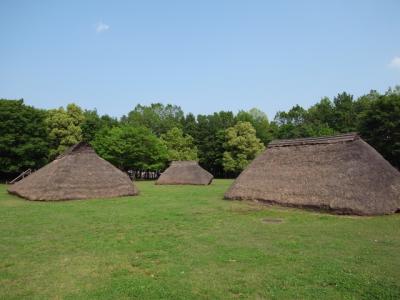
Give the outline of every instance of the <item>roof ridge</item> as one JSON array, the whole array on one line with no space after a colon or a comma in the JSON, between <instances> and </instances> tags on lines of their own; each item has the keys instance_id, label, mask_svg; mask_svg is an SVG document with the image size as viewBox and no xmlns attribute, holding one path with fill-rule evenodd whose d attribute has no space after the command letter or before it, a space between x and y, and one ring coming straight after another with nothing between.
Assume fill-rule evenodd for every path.
<instances>
[{"instance_id":1,"label":"roof ridge","mask_svg":"<svg viewBox=\"0 0 400 300\"><path fill-rule=\"evenodd\" d=\"M93 150L93 149L90 144L84 141L81 141L70 147L65 151L63 153L56 157L56 159L60 159L66 156L75 153L73 152L78 152L79 149L84 148L88 148Z\"/></svg>"},{"instance_id":2,"label":"roof ridge","mask_svg":"<svg viewBox=\"0 0 400 300\"><path fill-rule=\"evenodd\" d=\"M324 144L328 144L346 142L350 142L359 139L359 135L355 132L350 132L352 133L340 134L331 136L315 137L304 138L290 139L274 140L268 144L268 148L277 147L294 146L305 145Z\"/></svg>"}]
</instances>

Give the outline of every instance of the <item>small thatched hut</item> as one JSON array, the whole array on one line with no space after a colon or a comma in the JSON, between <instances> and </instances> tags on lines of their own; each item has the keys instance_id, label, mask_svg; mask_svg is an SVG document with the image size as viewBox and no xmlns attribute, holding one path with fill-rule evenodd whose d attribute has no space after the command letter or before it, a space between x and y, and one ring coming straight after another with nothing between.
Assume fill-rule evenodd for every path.
<instances>
[{"instance_id":1,"label":"small thatched hut","mask_svg":"<svg viewBox=\"0 0 400 300\"><path fill-rule=\"evenodd\" d=\"M209 185L213 179L213 175L208 172L201 167L196 161L173 161L169 167L164 171L156 182L156 184L163 185Z\"/></svg>"},{"instance_id":2,"label":"small thatched hut","mask_svg":"<svg viewBox=\"0 0 400 300\"><path fill-rule=\"evenodd\" d=\"M337 136L318 138L312 138L272 141L264 153L259 156L244 170L225 194L225 199L245 199L289 206L316 208L344 214L371 215L387 214L397 212L400 208L400 173L385 160L379 153L356 134L346 134Z\"/></svg>"},{"instance_id":3,"label":"small thatched hut","mask_svg":"<svg viewBox=\"0 0 400 300\"><path fill-rule=\"evenodd\" d=\"M8 192L30 200L65 200L95 198L103 198L125 196L138 194L138 191L130 179L128 175L124 173L105 160L99 157L95 152L88 144L81 142L72 147L49 164L9 187Z\"/></svg>"}]
</instances>

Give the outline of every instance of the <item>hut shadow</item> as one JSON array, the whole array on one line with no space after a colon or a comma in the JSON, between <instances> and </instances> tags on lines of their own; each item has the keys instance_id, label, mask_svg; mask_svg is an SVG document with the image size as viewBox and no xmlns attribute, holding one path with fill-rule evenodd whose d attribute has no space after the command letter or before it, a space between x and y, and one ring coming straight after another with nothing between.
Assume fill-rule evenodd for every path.
<instances>
[{"instance_id":1,"label":"hut shadow","mask_svg":"<svg viewBox=\"0 0 400 300\"><path fill-rule=\"evenodd\" d=\"M251 200L241 199L236 199L232 201L234 201L246 203L247 205L243 207L231 207L229 211L242 214L248 214L261 211L273 209L282 212L293 212L306 213L319 216L327 216L332 217L347 218L362 219L383 216L389 216L389 214L379 215L364 215L351 210L337 210L332 209L328 206L310 205L298 205L284 204L271 200L267 200L255 199ZM396 213L400 213L400 209L395 212ZM233 200L224 198L224 200Z\"/></svg>"}]
</instances>

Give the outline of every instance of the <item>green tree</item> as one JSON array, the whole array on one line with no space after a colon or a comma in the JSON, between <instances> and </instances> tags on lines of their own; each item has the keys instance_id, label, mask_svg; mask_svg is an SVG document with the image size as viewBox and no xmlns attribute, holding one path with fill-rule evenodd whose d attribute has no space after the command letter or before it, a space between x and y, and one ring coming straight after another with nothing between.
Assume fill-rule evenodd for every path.
<instances>
[{"instance_id":1,"label":"green tree","mask_svg":"<svg viewBox=\"0 0 400 300\"><path fill-rule=\"evenodd\" d=\"M94 110L85 110L83 114L84 114L84 120L81 126L82 132L82 140L89 142L93 140L97 132L98 132L104 127L112 127L118 125L118 120L107 115L99 116L96 109Z\"/></svg>"},{"instance_id":2,"label":"green tree","mask_svg":"<svg viewBox=\"0 0 400 300\"><path fill-rule=\"evenodd\" d=\"M48 135L50 143L50 158L54 158L58 155L62 153L69 147L77 143L82 140L82 131L81 126L84 121L84 115L82 109L74 103L68 104L65 110L62 106L58 109L49 110L47 114L46 122L48 130Z\"/></svg>"},{"instance_id":3,"label":"green tree","mask_svg":"<svg viewBox=\"0 0 400 300\"><path fill-rule=\"evenodd\" d=\"M12 100L0 99L0 176L8 178L29 168L37 169L46 163L48 152L48 145L45 121L45 111L36 109L30 106L25 105L23 100Z\"/></svg>"},{"instance_id":4,"label":"green tree","mask_svg":"<svg viewBox=\"0 0 400 300\"><path fill-rule=\"evenodd\" d=\"M378 100L381 95L376 91L372 89L369 93L360 97L353 103L354 109L356 116L355 125L357 131L360 127L360 123L363 121L362 119L366 111L370 110L370 105Z\"/></svg>"},{"instance_id":5,"label":"green tree","mask_svg":"<svg viewBox=\"0 0 400 300\"><path fill-rule=\"evenodd\" d=\"M182 129L174 127L166 133L161 135L161 140L166 147L168 151L168 161L179 160L198 160L197 148L194 144L193 138L189 135L184 135Z\"/></svg>"},{"instance_id":6,"label":"green tree","mask_svg":"<svg viewBox=\"0 0 400 300\"><path fill-rule=\"evenodd\" d=\"M327 97L324 97L317 103L309 108L305 117L305 118L308 123L321 124L325 125L327 127L331 127L333 126L335 121L335 117L334 113L335 109L334 105L331 100Z\"/></svg>"},{"instance_id":7,"label":"green tree","mask_svg":"<svg viewBox=\"0 0 400 300\"><path fill-rule=\"evenodd\" d=\"M345 92L337 95L334 99L334 121L332 125L334 129L338 132L343 133L355 131L357 127L357 115L352 95Z\"/></svg>"},{"instance_id":8,"label":"green tree","mask_svg":"<svg viewBox=\"0 0 400 300\"><path fill-rule=\"evenodd\" d=\"M389 88L385 94L386 95L392 95L390 94L400 95L400 85L397 85L393 88L389 87Z\"/></svg>"},{"instance_id":9,"label":"green tree","mask_svg":"<svg viewBox=\"0 0 400 300\"><path fill-rule=\"evenodd\" d=\"M158 136L166 132L174 127L181 127L181 121L184 116L182 109L178 106L169 104L165 105L158 103L154 103L149 106L137 105L133 111L129 112L128 116L122 118L122 123L127 123L134 126L141 126L145 127L149 129Z\"/></svg>"},{"instance_id":10,"label":"green tree","mask_svg":"<svg viewBox=\"0 0 400 300\"><path fill-rule=\"evenodd\" d=\"M307 110L298 105L295 106L287 112L278 112L271 127L274 129L274 136L279 139L290 138L297 138L317 136L331 135L335 133L335 130L329 126L330 118L334 119L331 103L326 97L321 102Z\"/></svg>"},{"instance_id":11,"label":"green tree","mask_svg":"<svg viewBox=\"0 0 400 300\"><path fill-rule=\"evenodd\" d=\"M144 127L135 127L128 125L110 128L105 127L97 133L92 143L93 147L99 155L113 164L122 170L158 170L163 168L167 160L167 149L157 136L156 136L148 129Z\"/></svg>"},{"instance_id":12,"label":"green tree","mask_svg":"<svg viewBox=\"0 0 400 300\"><path fill-rule=\"evenodd\" d=\"M306 119L307 110L298 105L296 105L287 112L282 111L278 111L274 119L275 127L276 131L274 135L277 138L297 138L307 136L303 126Z\"/></svg>"},{"instance_id":13,"label":"green tree","mask_svg":"<svg viewBox=\"0 0 400 300\"><path fill-rule=\"evenodd\" d=\"M240 111L237 115L235 120L245 122L250 122L256 131L256 135L266 146L272 139L272 134L267 115L257 108L253 108L248 111Z\"/></svg>"},{"instance_id":14,"label":"green tree","mask_svg":"<svg viewBox=\"0 0 400 300\"><path fill-rule=\"evenodd\" d=\"M302 107L298 105L293 106L288 112L277 112L277 113L274 120L279 126L284 125L290 124L295 126L303 124L306 118L306 115L307 111Z\"/></svg>"},{"instance_id":15,"label":"green tree","mask_svg":"<svg viewBox=\"0 0 400 300\"><path fill-rule=\"evenodd\" d=\"M364 112L360 119L359 131L362 137L369 143L389 161L398 168L400 168L400 94L390 93L385 95L379 96L379 98L368 105L368 109Z\"/></svg>"},{"instance_id":16,"label":"green tree","mask_svg":"<svg viewBox=\"0 0 400 300\"><path fill-rule=\"evenodd\" d=\"M82 139L87 142L89 142L93 140L95 136L95 135L102 127L102 123L100 117L97 112L97 110L86 110L83 112L84 116L84 120L81 126L82 132Z\"/></svg>"},{"instance_id":17,"label":"green tree","mask_svg":"<svg viewBox=\"0 0 400 300\"><path fill-rule=\"evenodd\" d=\"M235 123L234 113L221 111L222 112L215 113L211 115L197 115L197 127L194 136L195 142L198 149L199 161L202 166L209 171L216 177L223 177L224 175L223 163L224 143L225 129L232 127Z\"/></svg>"},{"instance_id":18,"label":"green tree","mask_svg":"<svg viewBox=\"0 0 400 300\"><path fill-rule=\"evenodd\" d=\"M184 133L193 137L195 136L196 132L197 125L196 118L191 112L181 119L182 128Z\"/></svg>"},{"instance_id":19,"label":"green tree","mask_svg":"<svg viewBox=\"0 0 400 300\"><path fill-rule=\"evenodd\" d=\"M224 145L225 151L223 155L223 162L224 170L227 172L240 173L256 156L256 155L263 151L265 147L261 141L256 137L256 132L253 126L248 122L239 122L234 126L225 130L226 134L225 141Z\"/></svg>"}]
</instances>

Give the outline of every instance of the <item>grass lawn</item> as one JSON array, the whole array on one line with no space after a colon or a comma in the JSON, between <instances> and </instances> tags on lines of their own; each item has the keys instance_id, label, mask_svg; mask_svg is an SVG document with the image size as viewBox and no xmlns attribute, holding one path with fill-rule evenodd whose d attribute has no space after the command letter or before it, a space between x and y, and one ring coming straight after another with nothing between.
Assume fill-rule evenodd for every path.
<instances>
[{"instance_id":1,"label":"grass lawn","mask_svg":"<svg viewBox=\"0 0 400 300\"><path fill-rule=\"evenodd\" d=\"M137 182L141 196L101 200L86 200L62 202L31 202L7 194L5 185L0 185L0 299L55 299L129 299L226 299L239 298L262 299L400 299L400 215L376 217L360 217L338 216L301 210L262 206L248 202L221 200L232 180L215 180L210 187L177 186L156 186L151 182Z\"/></svg>"}]
</instances>

